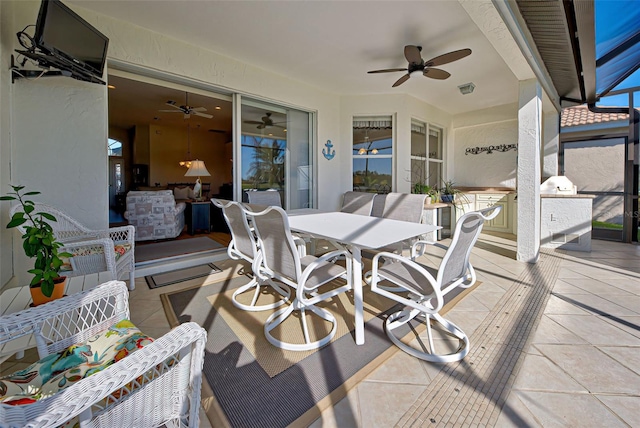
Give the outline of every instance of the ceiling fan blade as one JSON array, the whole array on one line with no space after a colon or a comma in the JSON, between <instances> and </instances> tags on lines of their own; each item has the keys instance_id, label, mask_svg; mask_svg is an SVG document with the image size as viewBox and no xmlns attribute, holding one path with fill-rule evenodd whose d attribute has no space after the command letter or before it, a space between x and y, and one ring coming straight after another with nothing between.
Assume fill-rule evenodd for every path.
<instances>
[{"instance_id":1,"label":"ceiling fan blade","mask_svg":"<svg viewBox=\"0 0 640 428\"><path fill-rule=\"evenodd\" d=\"M399 71L407 71L407 68L395 68L391 69L385 69L369 71L367 73L371 74L378 73L396 72Z\"/></svg>"},{"instance_id":2,"label":"ceiling fan blade","mask_svg":"<svg viewBox=\"0 0 640 428\"><path fill-rule=\"evenodd\" d=\"M425 66L438 66L442 65L464 58L472 53L471 49L464 49L458 50L441 55L434 58L426 62L425 61Z\"/></svg>"},{"instance_id":3,"label":"ceiling fan blade","mask_svg":"<svg viewBox=\"0 0 640 428\"><path fill-rule=\"evenodd\" d=\"M157 110L160 112L177 113L184 113L180 110Z\"/></svg>"},{"instance_id":4,"label":"ceiling fan blade","mask_svg":"<svg viewBox=\"0 0 640 428\"><path fill-rule=\"evenodd\" d=\"M409 63L413 63L418 64L422 63L421 53L420 55L421 48L417 46L412 45L408 45L404 47L404 53L405 57Z\"/></svg>"},{"instance_id":5,"label":"ceiling fan blade","mask_svg":"<svg viewBox=\"0 0 640 428\"><path fill-rule=\"evenodd\" d=\"M424 76L435 79L442 80L449 78L452 75L446 71L440 69L434 68L426 68L423 73Z\"/></svg>"},{"instance_id":6,"label":"ceiling fan blade","mask_svg":"<svg viewBox=\"0 0 640 428\"><path fill-rule=\"evenodd\" d=\"M263 125L263 122L250 120L245 120L244 123L247 124Z\"/></svg>"},{"instance_id":7,"label":"ceiling fan blade","mask_svg":"<svg viewBox=\"0 0 640 428\"><path fill-rule=\"evenodd\" d=\"M213 118L213 115L205 113L202 113L198 111L192 110L192 114L193 114L197 116L208 118L210 119Z\"/></svg>"},{"instance_id":8,"label":"ceiling fan blade","mask_svg":"<svg viewBox=\"0 0 640 428\"><path fill-rule=\"evenodd\" d=\"M196 112L203 112L208 110L204 107L194 107L196 108L192 108L189 110Z\"/></svg>"},{"instance_id":9,"label":"ceiling fan blade","mask_svg":"<svg viewBox=\"0 0 640 428\"><path fill-rule=\"evenodd\" d=\"M165 104L176 109L181 110L182 110L182 106L178 106L174 101L167 101Z\"/></svg>"},{"instance_id":10,"label":"ceiling fan blade","mask_svg":"<svg viewBox=\"0 0 640 428\"><path fill-rule=\"evenodd\" d=\"M396 87L400 85L405 82L405 81L409 79L410 75L408 73L404 75L393 84L392 87Z\"/></svg>"}]
</instances>

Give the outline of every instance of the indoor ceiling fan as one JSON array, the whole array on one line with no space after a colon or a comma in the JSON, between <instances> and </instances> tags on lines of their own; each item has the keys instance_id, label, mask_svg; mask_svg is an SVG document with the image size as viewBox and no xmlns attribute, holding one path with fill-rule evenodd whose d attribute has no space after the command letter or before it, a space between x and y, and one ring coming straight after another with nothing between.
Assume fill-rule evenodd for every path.
<instances>
[{"instance_id":1,"label":"indoor ceiling fan","mask_svg":"<svg viewBox=\"0 0 640 428\"><path fill-rule=\"evenodd\" d=\"M244 121L244 123L249 124L253 124L258 125L257 128L259 129L263 129L267 127L273 127L286 128L283 126L279 124L282 123L286 123L284 122L274 122L272 118L271 117L272 113L270 112L266 112L264 116L260 119L263 121L258 121L248 120Z\"/></svg>"},{"instance_id":2,"label":"indoor ceiling fan","mask_svg":"<svg viewBox=\"0 0 640 428\"><path fill-rule=\"evenodd\" d=\"M423 48L420 46L408 45L404 47L404 54L409 64L407 68L397 68L368 71L368 73L382 73L402 71L408 72L397 80L391 87L397 87L409 79L411 73L418 71L422 72L424 76L441 80L447 79L451 75L446 71L432 67L442 65L464 58L472 53L471 49L462 49L447 53L433 58L428 61L423 60L420 53Z\"/></svg>"},{"instance_id":3,"label":"indoor ceiling fan","mask_svg":"<svg viewBox=\"0 0 640 428\"><path fill-rule=\"evenodd\" d=\"M207 118L213 118L213 115L205 113L204 112L208 110L204 107L193 107L188 104L188 92L186 95L185 105L177 105L177 101L168 100L165 104L175 109L173 110L159 110L160 112L177 113L184 113L184 119L189 119L191 115L194 115Z\"/></svg>"}]
</instances>

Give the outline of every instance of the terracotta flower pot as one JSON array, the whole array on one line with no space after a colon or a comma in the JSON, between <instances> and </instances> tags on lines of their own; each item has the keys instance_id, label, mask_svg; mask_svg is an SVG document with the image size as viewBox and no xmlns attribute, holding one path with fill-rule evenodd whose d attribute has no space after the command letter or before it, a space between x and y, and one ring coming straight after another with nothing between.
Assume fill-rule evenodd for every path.
<instances>
[{"instance_id":1,"label":"terracotta flower pot","mask_svg":"<svg viewBox=\"0 0 640 428\"><path fill-rule=\"evenodd\" d=\"M49 302L63 297L66 286L67 281L67 277L64 276L54 279L54 289L52 294L49 298L43 294L40 284L35 285L30 287L31 297L32 295L33 306L37 306L41 304Z\"/></svg>"}]
</instances>

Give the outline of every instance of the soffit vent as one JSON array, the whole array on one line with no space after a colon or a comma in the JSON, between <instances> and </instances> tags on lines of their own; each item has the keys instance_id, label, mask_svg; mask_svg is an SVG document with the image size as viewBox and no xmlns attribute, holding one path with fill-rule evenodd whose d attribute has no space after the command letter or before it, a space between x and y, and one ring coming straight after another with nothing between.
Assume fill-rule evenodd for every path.
<instances>
[{"instance_id":1,"label":"soffit vent","mask_svg":"<svg viewBox=\"0 0 640 428\"><path fill-rule=\"evenodd\" d=\"M583 100L580 75L576 63L579 52L576 39L571 34L575 36L576 30L573 16L567 16L565 6L561 0L516 0L517 4L521 14L527 26L556 89L561 98L577 100ZM569 12L572 12L572 6L568 4Z\"/></svg>"}]
</instances>

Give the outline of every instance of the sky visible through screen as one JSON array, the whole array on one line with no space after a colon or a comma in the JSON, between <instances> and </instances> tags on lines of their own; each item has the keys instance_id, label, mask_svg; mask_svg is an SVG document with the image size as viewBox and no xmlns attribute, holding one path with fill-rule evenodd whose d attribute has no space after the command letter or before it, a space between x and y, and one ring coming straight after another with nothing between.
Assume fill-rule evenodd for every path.
<instances>
[{"instance_id":1,"label":"sky visible through screen","mask_svg":"<svg viewBox=\"0 0 640 428\"><path fill-rule=\"evenodd\" d=\"M596 57L600 57L627 36L623 31L637 31L640 27L637 19L640 6L640 1L634 0L595 0L595 17ZM603 97L598 103L599 106L628 106L629 99L628 94L622 94L608 97ZM636 87L640 87L640 68L613 89L614 91ZM640 91L634 93L634 107L640 108Z\"/></svg>"}]
</instances>

